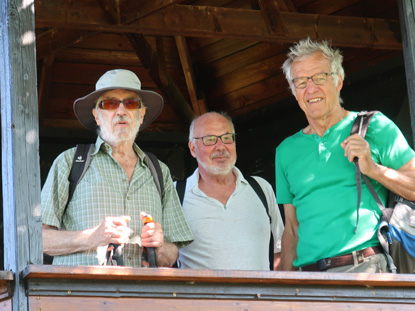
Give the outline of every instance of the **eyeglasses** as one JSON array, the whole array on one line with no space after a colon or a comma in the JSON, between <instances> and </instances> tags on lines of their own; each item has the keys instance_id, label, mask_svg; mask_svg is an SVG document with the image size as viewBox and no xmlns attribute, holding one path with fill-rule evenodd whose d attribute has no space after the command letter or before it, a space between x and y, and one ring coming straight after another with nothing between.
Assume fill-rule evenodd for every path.
<instances>
[{"instance_id":1,"label":"eyeglasses","mask_svg":"<svg viewBox=\"0 0 415 311\"><path fill-rule=\"evenodd\" d=\"M209 135L202 137L194 137L194 139L202 139L203 144L206 146L211 146L216 144L219 137L221 139L222 143L226 144L230 144L234 143L235 139L235 133L227 133L219 136L213 135Z\"/></svg>"},{"instance_id":2,"label":"eyeglasses","mask_svg":"<svg viewBox=\"0 0 415 311\"><path fill-rule=\"evenodd\" d=\"M308 80L309 79L310 79L317 85L322 85L326 83L328 74L329 75L333 75L335 73L318 73L320 74L316 74L310 77L301 77L293 79L292 80L292 81L296 88L301 89L302 89L306 88Z\"/></svg>"},{"instance_id":3,"label":"eyeglasses","mask_svg":"<svg viewBox=\"0 0 415 311\"><path fill-rule=\"evenodd\" d=\"M98 103L97 107L104 110L114 110L118 109L119 105L122 103L126 109L137 109L141 107L142 103L141 99L137 98L133 98L129 99L120 100L116 99L106 99L102 100Z\"/></svg>"}]
</instances>

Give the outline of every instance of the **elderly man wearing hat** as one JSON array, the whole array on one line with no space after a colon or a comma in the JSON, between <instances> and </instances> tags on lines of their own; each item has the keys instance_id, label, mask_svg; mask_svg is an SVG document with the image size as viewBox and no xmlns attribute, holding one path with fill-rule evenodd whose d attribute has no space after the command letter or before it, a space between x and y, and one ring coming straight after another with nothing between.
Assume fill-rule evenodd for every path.
<instances>
[{"instance_id":1,"label":"elderly man wearing hat","mask_svg":"<svg viewBox=\"0 0 415 311\"><path fill-rule=\"evenodd\" d=\"M41 197L43 222L43 248L45 253L54 257L53 264L62 265L94 265L101 264L97 251L110 245L122 245L122 261L125 266L140 267L143 247L154 248L158 266L172 266L176 260L179 248L188 244L194 239L185 219L167 166L160 162L163 175L164 193L161 199L149 167L148 159L140 148L134 142L139 129L143 129L155 120L163 108L163 98L156 92L141 90L141 82L133 72L127 70L119 69L108 71L99 79L94 92L74 102L74 111L79 121L89 129L97 131L98 136L88 169L76 188L71 200L68 202L69 176L75 151L75 147L60 154L54 162L44 186ZM152 215L154 222L143 225L141 219L145 213Z\"/></svg>"}]
</instances>

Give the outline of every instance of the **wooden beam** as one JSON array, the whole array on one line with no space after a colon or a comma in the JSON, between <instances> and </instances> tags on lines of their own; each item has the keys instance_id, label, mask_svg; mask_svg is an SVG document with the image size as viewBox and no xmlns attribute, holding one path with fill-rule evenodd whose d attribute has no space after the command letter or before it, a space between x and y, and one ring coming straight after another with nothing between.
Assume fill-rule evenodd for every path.
<instances>
[{"instance_id":1,"label":"wooden beam","mask_svg":"<svg viewBox=\"0 0 415 311\"><path fill-rule=\"evenodd\" d=\"M186 40L186 38L179 36L175 36L178 51L180 58L188 89L193 109L195 115L200 115L207 112L207 107L204 99L198 99L196 82L195 78L191 59Z\"/></svg>"},{"instance_id":2,"label":"wooden beam","mask_svg":"<svg viewBox=\"0 0 415 311\"><path fill-rule=\"evenodd\" d=\"M0 5L0 74L1 100L2 167L4 246L4 270L13 272L15 279L13 293L12 310L17 311L23 311L28 310L28 298L25 291L25 285L21 272L31 263L42 264L42 228L40 194L39 142L37 92L36 81L35 34L33 4L27 1L25 7L21 0L1 0Z\"/></svg>"},{"instance_id":3,"label":"wooden beam","mask_svg":"<svg viewBox=\"0 0 415 311\"><path fill-rule=\"evenodd\" d=\"M330 39L334 45L341 47L368 47L376 49L402 50L402 46L400 36L399 21L392 20L339 16L281 12L283 22L287 30L287 35L281 36L269 33L264 23L261 12L257 10L224 8L220 7L205 7L175 4L167 7L135 22L128 25L114 25L107 21L104 14L100 14L91 8L80 6L80 0L72 1L73 5L68 12L61 10L53 0L35 0L36 6L36 23L38 27L56 27L70 29L96 30L120 33L133 33L172 36L189 36L211 38L232 38L285 43L291 43L307 36L315 40Z\"/></svg>"},{"instance_id":4,"label":"wooden beam","mask_svg":"<svg viewBox=\"0 0 415 311\"><path fill-rule=\"evenodd\" d=\"M165 57L163 41L163 37L157 35L156 40L156 52L157 58L156 56L157 62L157 66L159 73L160 80L163 84L167 84L168 79L167 76L168 75L166 67Z\"/></svg>"},{"instance_id":5,"label":"wooden beam","mask_svg":"<svg viewBox=\"0 0 415 311\"><path fill-rule=\"evenodd\" d=\"M283 22L280 8L278 2L275 0L258 0L261 11L263 17L268 30L270 34L279 35L281 36L286 34L287 30Z\"/></svg>"},{"instance_id":6,"label":"wooden beam","mask_svg":"<svg viewBox=\"0 0 415 311\"><path fill-rule=\"evenodd\" d=\"M174 81L168 73L162 78L160 75L158 55L152 49L143 35L139 34L126 34L142 63L147 69L150 75L170 104L177 109L179 113L187 124L190 124L194 117L194 113L191 109L187 101L176 85Z\"/></svg>"},{"instance_id":7,"label":"wooden beam","mask_svg":"<svg viewBox=\"0 0 415 311\"><path fill-rule=\"evenodd\" d=\"M399 13L401 24L402 39L404 48L403 49L404 58L406 75L407 79L406 80L408 92L408 97L411 116L412 132L414 139L413 145L415 145L415 10L415 0L409 0L405 1L398 1Z\"/></svg>"}]
</instances>

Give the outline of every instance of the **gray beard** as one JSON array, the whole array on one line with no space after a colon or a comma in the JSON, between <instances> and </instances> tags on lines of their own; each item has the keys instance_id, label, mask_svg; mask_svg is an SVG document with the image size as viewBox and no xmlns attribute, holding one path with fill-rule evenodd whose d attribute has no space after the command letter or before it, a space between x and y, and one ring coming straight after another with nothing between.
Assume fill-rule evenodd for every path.
<instances>
[{"instance_id":1,"label":"gray beard","mask_svg":"<svg viewBox=\"0 0 415 311\"><path fill-rule=\"evenodd\" d=\"M226 175L230 173L234 167L236 160L232 163L229 163L225 166L211 165L207 165L204 163L198 160L197 160L200 165L209 173L213 175Z\"/></svg>"},{"instance_id":2,"label":"gray beard","mask_svg":"<svg viewBox=\"0 0 415 311\"><path fill-rule=\"evenodd\" d=\"M107 132L107 128L105 126L104 128L98 127L97 132L98 134L102 139L103 140L110 145L116 145L123 142L134 141L138 134L140 126L140 122L139 122L141 115L141 113L139 113L137 118L135 121L136 127L134 130L130 131L127 129L123 129L116 134L114 133ZM123 117L119 117L113 120L114 124L119 121L124 119Z\"/></svg>"}]
</instances>

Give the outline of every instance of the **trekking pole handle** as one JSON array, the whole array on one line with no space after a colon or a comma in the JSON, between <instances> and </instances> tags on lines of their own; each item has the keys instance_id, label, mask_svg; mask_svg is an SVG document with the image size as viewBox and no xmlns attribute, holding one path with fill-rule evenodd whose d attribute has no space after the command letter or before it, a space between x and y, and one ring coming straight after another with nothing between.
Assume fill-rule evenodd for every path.
<instances>
[{"instance_id":1,"label":"trekking pole handle","mask_svg":"<svg viewBox=\"0 0 415 311\"><path fill-rule=\"evenodd\" d=\"M150 267L157 267L156 260L155 248L153 247L147 247L148 260ZM142 220L144 225L154 222L152 215L146 214Z\"/></svg>"}]
</instances>

